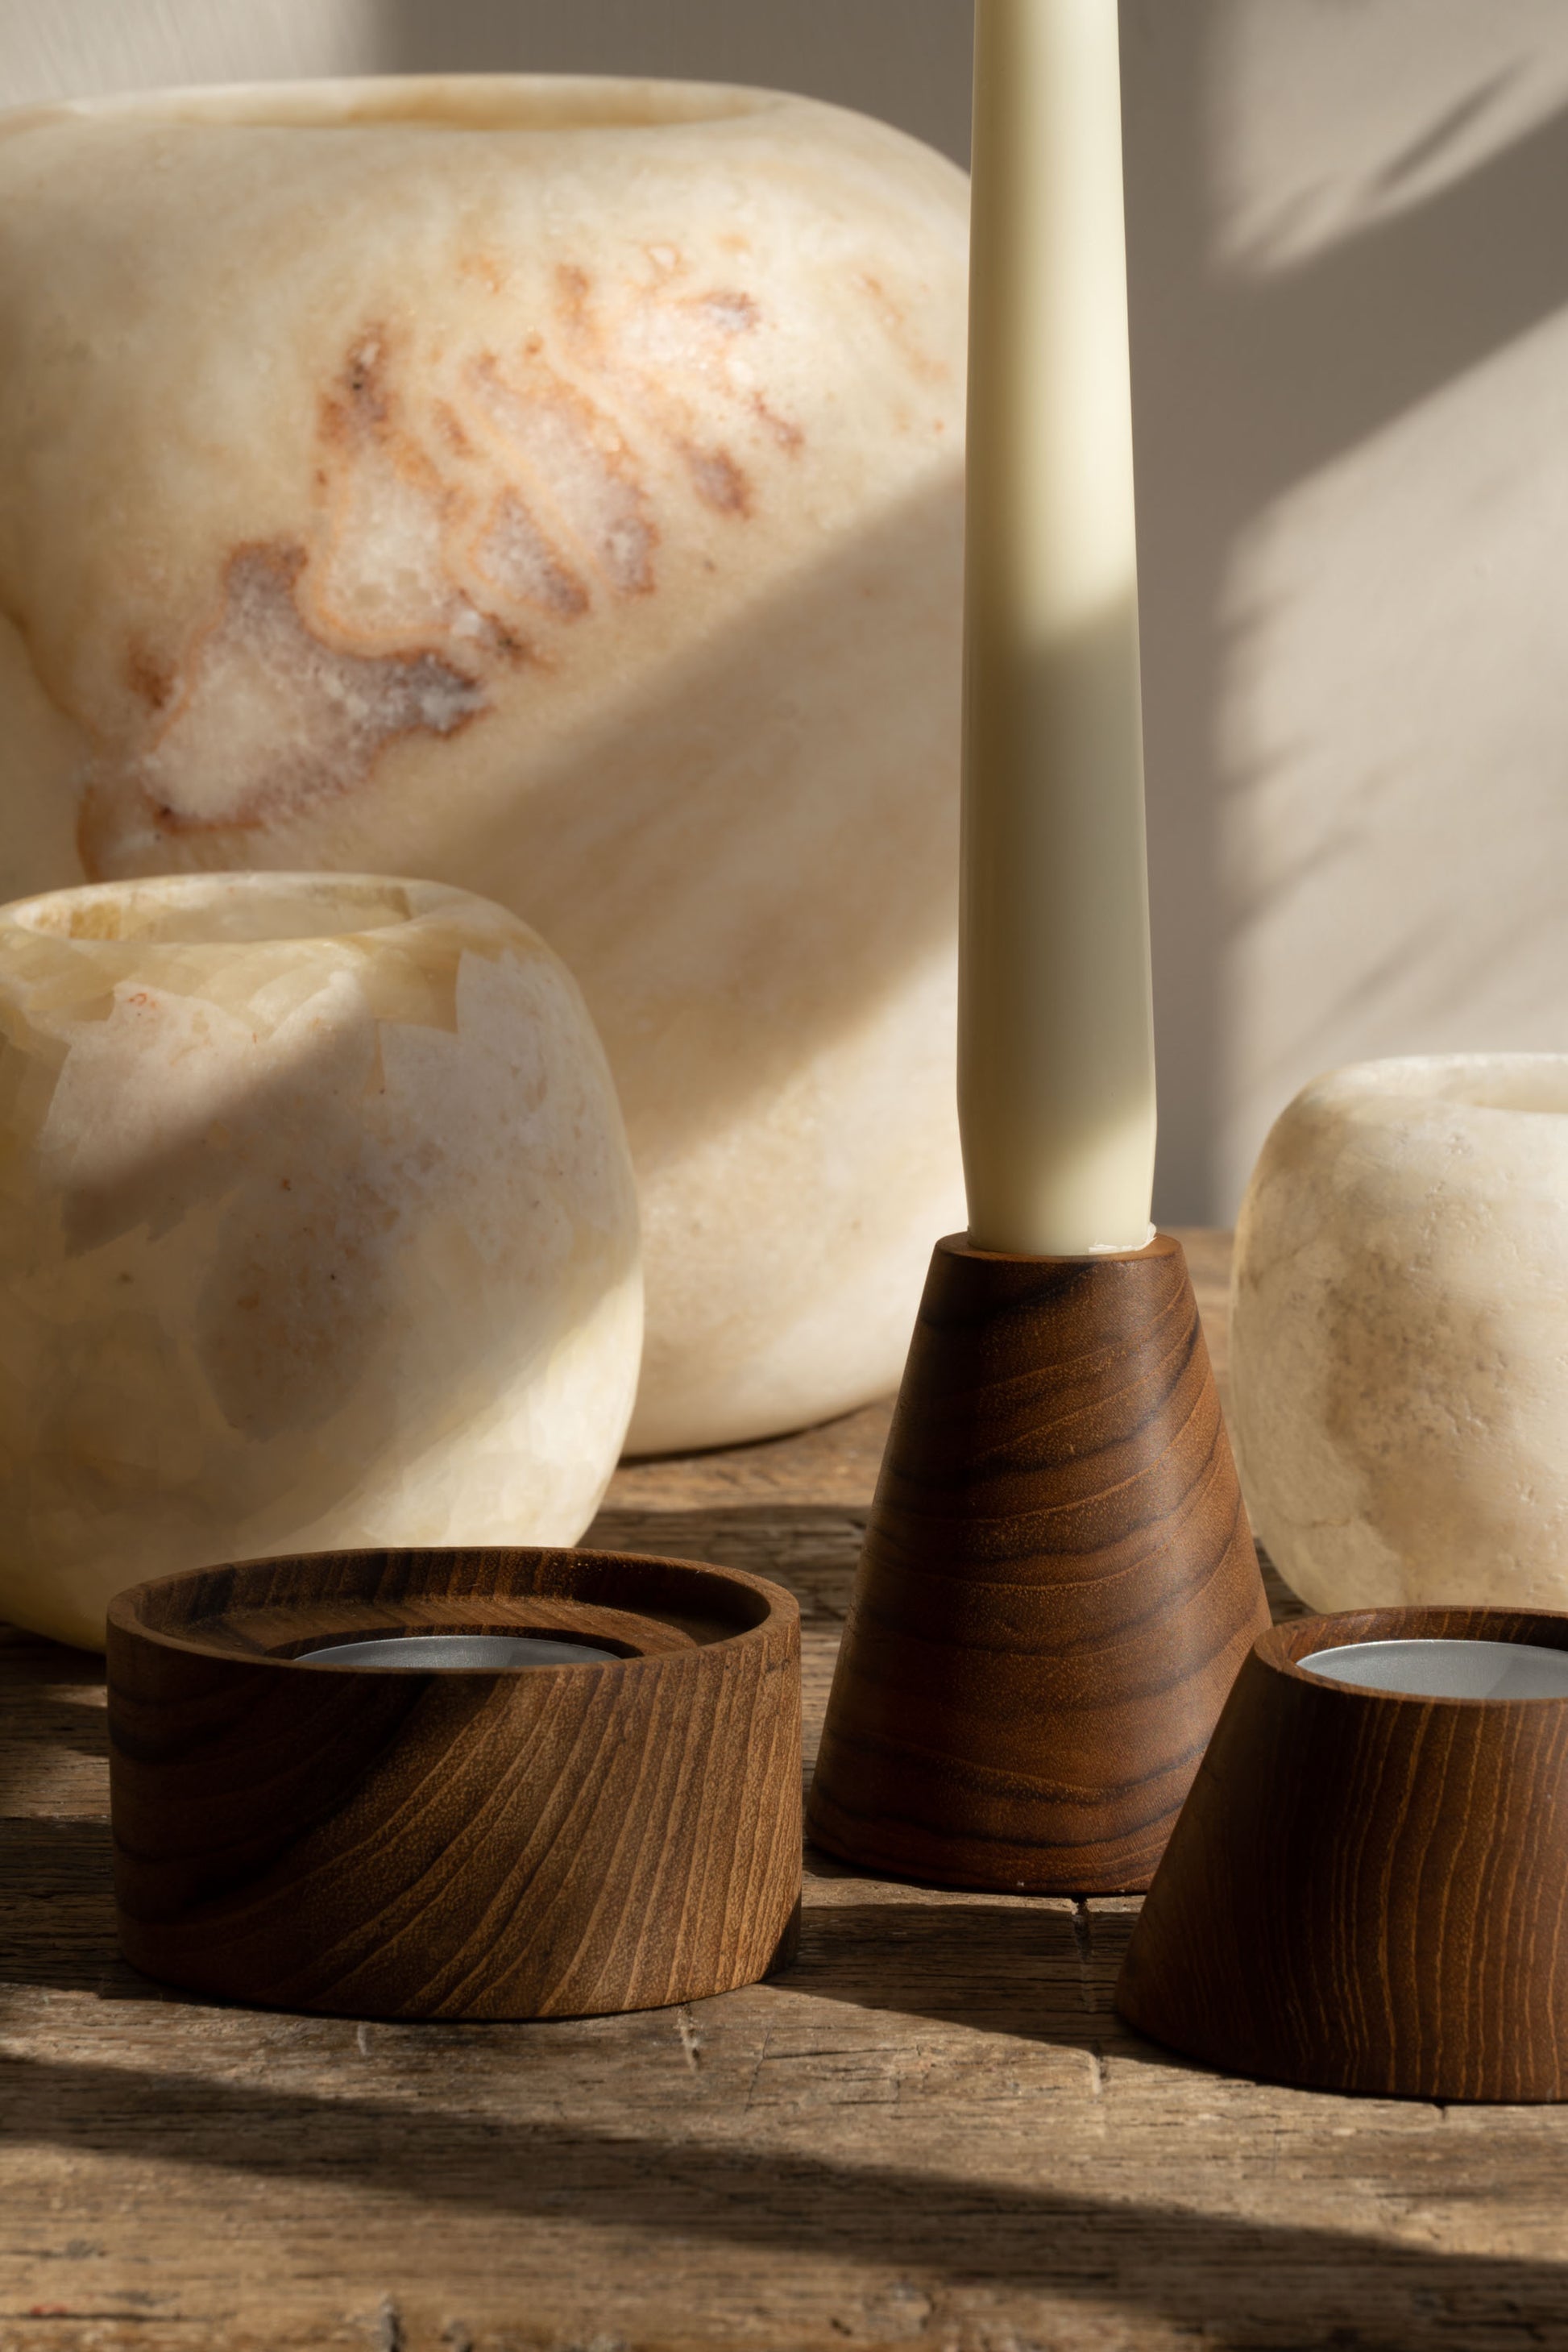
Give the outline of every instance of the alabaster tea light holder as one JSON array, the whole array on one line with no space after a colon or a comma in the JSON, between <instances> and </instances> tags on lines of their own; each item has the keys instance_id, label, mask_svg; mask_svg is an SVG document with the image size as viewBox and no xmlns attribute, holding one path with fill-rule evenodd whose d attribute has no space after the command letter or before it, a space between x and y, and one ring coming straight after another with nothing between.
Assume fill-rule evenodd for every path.
<instances>
[{"instance_id":1,"label":"alabaster tea light holder","mask_svg":"<svg viewBox=\"0 0 1568 2352\"><path fill-rule=\"evenodd\" d=\"M1121 2016L1149 2038L1225 2071L1312 2088L1449 2101L1547 2102L1568 2099L1568 1983L1558 1957L1568 1918L1568 1614L1436 1606L1370 1610L1286 1622L1262 1635L1246 1658L1134 1928L1115 2000Z\"/></svg>"},{"instance_id":2,"label":"alabaster tea light holder","mask_svg":"<svg viewBox=\"0 0 1568 2352\"><path fill-rule=\"evenodd\" d=\"M754 1981L792 1955L801 1886L799 1612L783 1589L739 1570L596 1551L492 1549L342 1552L223 1567L144 1584L116 1598L109 1614L108 1698L117 1907L122 1951L144 1973L189 1991L297 2011L371 2018L521 2019L609 2013L698 1999Z\"/></svg>"},{"instance_id":3,"label":"alabaster tea light holder","mask_svg":"<svg viewBox=\"0 0 1568 2352\"><path fill-rule=\"evenodd\" d=\"M0 908L0 1313L5 1335L0 1396L0 1612L50 1637L100 1645L110 1595L142 1580L220 1559L395 1543L572 1543L590 1522L617 1458L635 1395L643 1318L635 1184L611 1074L574 980L537 934L498 905L442 885L365 875L209 873L64 891Z\"/></svg>"},{"instance_id":4,"label":"alabaster tea light holder","mask_svg":"<svg viewBox=\"0 0 1568 2352\"><path fill-rule=\"evenodd\" d=\"M1231 1430L1252 1524L1287 1581L1314 1611L1464 1601L1531 1610L1568 1606L1568 1359L1563 1340L1563 1300L1568 1286L1568 1055L1471 1054L1405 1057L1359 1064L1316 1078L1280 1114L1261 1151L1238 1216L1231 1327Z\"/></svg>"}]
</instances>

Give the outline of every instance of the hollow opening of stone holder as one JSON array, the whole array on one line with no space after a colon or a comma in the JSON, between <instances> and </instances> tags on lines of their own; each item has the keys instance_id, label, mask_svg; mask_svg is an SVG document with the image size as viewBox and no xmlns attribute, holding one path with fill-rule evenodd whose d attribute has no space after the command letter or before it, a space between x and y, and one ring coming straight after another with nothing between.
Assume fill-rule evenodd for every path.
<instances>
[{"instance_id":1,"label":"hollow opening of stone holder","mask_svg":"<svg viewBox=\"0 0 1568 2352\"><path fill-rule=\"evenodd\" d=\"M393 77L222 87L131 94L70 105L69 114L184 126L322 131L410 127L436 131L570 132L601 128L647 130L740 118L780 102L772 92L715 83L607 76L479 74Z\"/></svg>"},{"instance_id":2,"label":"hollow opening of stone holder","mask_svg":"<svg viewBox=\"0 0 1568 2352\"><path fill-rule=\"evenodd\" d=\"M1418 1697L1481 1701L1568 1697L1568 1650L1500 1640L1426 1637L1377 1639L1318 1650L1296 1660L1299 1666L1319 1677L1361 1689Z\"/></svg>"},{"instance_id":3,"label":"hollow opening of stone holder","mask_svg":"<svg viewBox=\"0 0 1568 2352\"><path fill-rule=\"evenodd\" d=\"M296 1664L384 1671L495 1671L609 1663L626 1654L620 1647L534 1633L411 1633L405 1634L379 1633L331 1643L297 1654Z\"/></svg>"},{"instance_id":4,"label":"hollow opening of stone holder","mask_svg":"<svg viewBox=\"0 0 1568 2352\"><path fill-rule=\"evenodd\" d=\"M132 942L153 946L245 946L287 940L334 939L401 927L416 912L408 887L375 877L224 873L184 877L137 878L55 893L21 902L8 911L7 919L29 931L78 942Z\"/></svg>"}]
</instances>

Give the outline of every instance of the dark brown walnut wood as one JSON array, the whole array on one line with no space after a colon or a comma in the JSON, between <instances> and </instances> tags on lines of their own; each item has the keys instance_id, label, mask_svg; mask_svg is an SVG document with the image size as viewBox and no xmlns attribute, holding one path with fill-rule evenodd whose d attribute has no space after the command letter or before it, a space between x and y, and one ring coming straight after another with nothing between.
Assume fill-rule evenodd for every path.
<instances>
[{"instance_id":1,"label":"dark brown walnut wood","mask_svg":"<svg viewBox=\"0 0 1568 2352\"><path fill-rule=\"evenodd\" d=\"M739 1570L597 1552L486 1549L338 1553L217 1569L135 1588L112 1603L107 1631L111 1792L120 1934L126 1958L150 1975L194 1990L288 2009L377 2018L509 2019L612 2012L680 2001L754 1982L786 1953L801 1888L799 1608L784 1589ZM389 1672L300 1664L302 1650L386 1631L567 1633L608 1645L604 1663L506 1670Z\"/></svg>"},{"instance_id":2,"label":"dark brown walnut wood","mask_svg":"<svg viewBox=\"0 0 1568 2352\"><path fill-rule=\"evenodd\" d=\"M1181 1246L1163 1234L1142 1251L1089 1259L1041 1259L978 1252L956 1236L936 1245L872 1510L809 1803L809 1834L830 1852L865 1866L954 1885L1087 1895L1147 1886L1237 1669L1268 1614Z\"/></svg>"},{"instance_id":3,"label":"dark brown walnut wood","mask_svg":"<svg viewBox=\"0 0 1568 2352\"><path fill-rule=\"evenodd\" d=\"M1057 2352L1196 2352L1196 2347L1361 2346L1363 2352L1568 2352L1568 2108L1440 2106L1231 2084L1154 2049L1110 2010L1139 1898L1059 1899L931 1889L808 1858L801 1961L784 1975L710 2000L586 2022L365 2024L160 1996L114 1952L100 1658L0 1629L0 1993L4 2007L0 2341L16 2352L522 2352L522 2341L777 2352L1037 2346ZM791 1585L800 1599L807 1743L814 1746L880 1454L878 1409L806 1437L622 1468L593 1547L738 1563ZM1223 1240L1183 1237L1217 1376L1223 1359Z\"/></svg>"},{"instance_id":4,"label":"dark brown walnut wood","mask_svg":"<svg viewBox=\"0 0 1568 2352\"><path fill-rule=\"evenodd\" d=\"M1261 1637L1245 1663L1133 1934L1115 1999L1122 2016L1144 2034L1226 2070L1311 2087L1457 2101L1552 2102L1568 2093L1568 1700L1432 1700L1336 1684L1302 1670L1297 1662L1315 1650L1368 1640L1421 1638L1506 1640L1568 1649L1568 1615L1455 1607L1375 1610L1293 1620Z\"/></svg>"}]
</instances>

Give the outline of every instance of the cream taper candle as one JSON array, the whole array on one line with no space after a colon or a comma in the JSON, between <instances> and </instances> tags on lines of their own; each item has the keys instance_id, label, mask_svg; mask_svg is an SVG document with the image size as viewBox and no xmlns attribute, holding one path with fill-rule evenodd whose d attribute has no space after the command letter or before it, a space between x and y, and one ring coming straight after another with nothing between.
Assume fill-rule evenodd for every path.
<instances>
[{"instance_id":1,"label":"cream taper candle","mask_svg":"<svg viewBox=\"0 0 1568 2352\"><path fill-rule=\"evenodd\" d=\"M1155 1114L1142 747L1116 0L977 0L972 253L959 1102L973 1244L1025 1254L1069 1255L1141 1246L1149 1236Z\"/></svg>"}]
</instances>

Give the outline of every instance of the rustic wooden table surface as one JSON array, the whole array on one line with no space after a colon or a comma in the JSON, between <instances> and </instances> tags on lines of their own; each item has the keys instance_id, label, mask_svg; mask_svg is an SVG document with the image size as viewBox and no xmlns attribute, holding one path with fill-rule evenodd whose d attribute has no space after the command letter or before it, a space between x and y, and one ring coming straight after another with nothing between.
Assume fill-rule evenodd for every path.
<instances>
[{"instance_id":1,"label":"rustic wooden table surface","mask_svg":"<svg viewBox=\"0 0 1568 2352\"><path fill-rule=\"evenodd\" d=\"M1135 2040L1112 2014L1110 1996L1135 1903L978 1896L866 1881L809 1853L801 1961L774 1983L675 2011L538 2026L384 2026L258 2013L164 1996L117 1958L111 1920L101 1669L88 1656L17 1634L1 1638L0 2352L135 2352L351 2347L368 2352L742 2346L774 2352L859 2344L928 2352L1068 2352L1110 2347L1568 2347L1568 2110L1448 2107L1293 2093L1207 2074ZM805 1622L808 1738L818 1723L888 1413L883 1407L795 1440L621 1471L595 1532L604 1542L732 1561L779 1578L799 1594ZM1213 1351L1223 1369L1225 1241L1188 1237Z\"/></svg>"}]
</instances>

